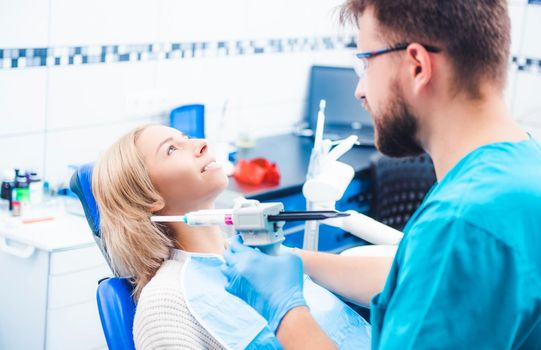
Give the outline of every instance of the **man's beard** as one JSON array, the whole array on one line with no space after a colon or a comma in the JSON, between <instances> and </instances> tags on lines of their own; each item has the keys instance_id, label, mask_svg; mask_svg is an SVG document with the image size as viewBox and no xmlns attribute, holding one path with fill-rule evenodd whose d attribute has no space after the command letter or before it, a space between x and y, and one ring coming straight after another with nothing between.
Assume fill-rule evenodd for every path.
<instances>
[{"instance_id":1,"label":"man's beard","mask_svg":"<svg viewBox=\"0 0 541 350\"><path fill-rule=\"evenodd\" d=\"M379 151L387 156L396 157L400 157L415 156L425 152L416 138L416 134L418 129L417 120L410 111L409 107L405 101L402 94L397 81L393 81L390 93L391 98L382 112L377 115L374 114L373 118L375 126L375 136L376 146Z\"/></svg>"}]
</instances>

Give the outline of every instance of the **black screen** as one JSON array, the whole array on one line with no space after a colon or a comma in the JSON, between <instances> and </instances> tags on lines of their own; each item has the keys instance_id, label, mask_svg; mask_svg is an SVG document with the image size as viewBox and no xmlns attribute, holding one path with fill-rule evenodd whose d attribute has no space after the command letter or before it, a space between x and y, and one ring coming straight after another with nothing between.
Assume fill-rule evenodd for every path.
<instances>
[{"instance_id":1,"label":"black screen","mask_svg":"<svg viewBox=\"0 0 541 350\"><path fill-rule=\"evenodd\" d=\"M325 118L325 126L332 126L357 128L360 126L372 125L370 114L363 108L360 101L355 98L354 93L358 80L357 76L352 68L325 66L313 66L311 70L309 88L307 120L311 129L315 130L319 108L320 99L326 99Z\"/></svg>"}]
</instances>

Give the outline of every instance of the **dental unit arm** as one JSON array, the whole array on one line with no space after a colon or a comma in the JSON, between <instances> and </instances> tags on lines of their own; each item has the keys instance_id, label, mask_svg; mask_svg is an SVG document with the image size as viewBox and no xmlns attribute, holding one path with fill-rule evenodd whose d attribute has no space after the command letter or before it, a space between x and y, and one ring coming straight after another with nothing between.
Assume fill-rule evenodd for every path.
<instances>
[{"instance_id":1,"label":"dental unit arm","mask_svg":"<svg viewBox=\"0 0 541 350\"><path fill-rule=\"evenodd\" d=\"M195 226L213 226L232 227L241 234L245 245L257 248L266 254L277 255L280 249L280 245L284 240L283 226L286 221L303 221L326 220L334 218L341 218L351 215L348 213L341 213L334 211L294 211L286 212L282 203L261 203L255 200L243 200L237 202L233 209L219 209L201 210L178 216L152 216L150 221L159 222L182 222L188 225Z\"/></svg>"},{"instance_id":2,"label":"dental unit arm","mask_svg":"<svg viewBox=\"0 0 541 350\"><path fill-rule=\"evenodd\" d=\"M303 194L306 199L307 210L335 210L336 201L341 199L354 176L354 169L349 165L337 160L350 150L357 141L357 136L352 135L341 141L333 148L333 143L329 140L323 138L325 100L321 100L314 143L307 174L307 178L303 188ZM342 217L323 221L322 223L339 228L373 244L380 245L395 245L399 243L403 235L400 231L394 229L358 212L348 210L349 216ZM315 221L306 221L303 249L318 251L319 222Z\"/></svg>"}]
</instances>

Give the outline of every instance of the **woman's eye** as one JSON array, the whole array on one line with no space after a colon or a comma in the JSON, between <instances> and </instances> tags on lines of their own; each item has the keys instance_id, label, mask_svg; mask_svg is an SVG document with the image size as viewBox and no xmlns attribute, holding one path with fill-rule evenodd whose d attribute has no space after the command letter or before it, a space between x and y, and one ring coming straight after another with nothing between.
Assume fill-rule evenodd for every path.
<instances>
[{"instance_id":1,"label":"woman's eye","mask_svg":"<svg viewBox=\"0 0 541 350\"><path fill-rule=\"evenodd\" d=\"M168 155L169 155L175 151L176 150L178 149L173 145L171 145L168 147L167 154Z\"/></svg>"}]
</instances>

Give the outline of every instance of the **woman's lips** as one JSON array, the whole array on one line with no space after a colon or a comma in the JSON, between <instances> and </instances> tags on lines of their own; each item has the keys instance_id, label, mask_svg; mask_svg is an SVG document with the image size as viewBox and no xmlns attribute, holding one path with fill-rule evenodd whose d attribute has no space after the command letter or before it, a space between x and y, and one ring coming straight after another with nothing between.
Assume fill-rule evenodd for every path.
<instances>
[{"instance_id":1,"label":"woman's lips","mask_svg":"<svg viewBox=\"0 0 541 350\"><path fill-rule=\"evenodd\" d=\"M203 173L210 170L217 169L221 168L221 164L220 164L213 160L209 163L202 169L202 173Z\"/></svg>"}]
</instances>

